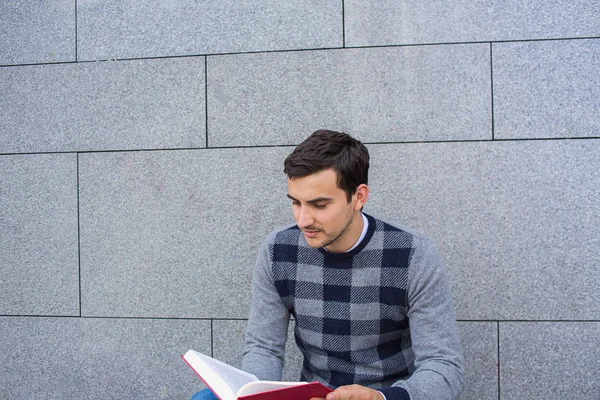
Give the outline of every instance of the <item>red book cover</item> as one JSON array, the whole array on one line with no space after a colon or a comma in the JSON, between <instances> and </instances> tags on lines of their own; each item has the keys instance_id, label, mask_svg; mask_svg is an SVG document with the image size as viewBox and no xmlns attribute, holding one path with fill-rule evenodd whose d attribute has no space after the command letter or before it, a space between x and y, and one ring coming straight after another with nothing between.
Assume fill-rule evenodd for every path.
<instances>
[{"instance_id":1,"label":"red book cover","mask_svg":"<svg viewBox=\"0 0 600 400\"><path fill-rule=\"evenodd\" d=\"M280 389L273 390L250 395L238 397L238 400L279 400L283 399L288 400L308 400L314 397L320 397L325 398L326 395L332 391L331 389L318 382L312 382L306 384Z\"/></svg>"}]
</instances>

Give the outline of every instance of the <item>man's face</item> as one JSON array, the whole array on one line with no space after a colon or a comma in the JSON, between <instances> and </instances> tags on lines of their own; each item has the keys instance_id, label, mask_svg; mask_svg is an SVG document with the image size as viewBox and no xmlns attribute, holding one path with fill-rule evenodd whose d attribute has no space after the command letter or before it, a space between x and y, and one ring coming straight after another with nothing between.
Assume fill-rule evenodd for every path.
<instances>
[{"instance_id":1,"label":"man's face","mask_svg":"<svg viewBox=\"0 0 600 400\"><path fill-rule=\"evenodd\" d=\"M308 245L315 248L326 247L328 251L337 252L344 252L351 248L357 240L362 230L362 218L360 214L360 205L356 211L356 195L348 202L346 193L337 186L337 176L333 169L328 169L303 177L288 179L288 196L292 201L292 211L299 227L302 231Z\"/></svg>"}]
</instances>

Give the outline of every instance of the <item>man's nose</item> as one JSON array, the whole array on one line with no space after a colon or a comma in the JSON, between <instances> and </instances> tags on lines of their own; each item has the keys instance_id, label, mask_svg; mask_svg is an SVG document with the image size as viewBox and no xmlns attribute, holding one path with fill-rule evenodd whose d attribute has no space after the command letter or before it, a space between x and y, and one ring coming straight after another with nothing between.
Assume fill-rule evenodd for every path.
<instances>
[{"instance_id":1,"label":"man's nose","mask_svg":"<svg viewBox=\"0 0 600 400\"><path fill-rule=\"evenodd\" d=\"M313 220L314 221L310 212L306 207L301 207L300 210L298 218L297 223L300 228L304 228L309 227L313 224Z\"/></svg>"}]
</instances>

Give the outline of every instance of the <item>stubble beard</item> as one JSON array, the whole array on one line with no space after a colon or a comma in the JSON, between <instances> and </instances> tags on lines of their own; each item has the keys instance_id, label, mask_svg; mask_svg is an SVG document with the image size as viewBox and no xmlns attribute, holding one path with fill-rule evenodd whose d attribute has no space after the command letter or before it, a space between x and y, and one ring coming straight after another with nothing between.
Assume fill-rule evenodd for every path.
<instances>
[{"instance_id":1,"label":"stubble beard","mask_svg":"<svg viewBox=\"0 0 600 400\"><path fill-rule=\"evenodd\" d=\"M318 230L323 233L327 236L326 237L320 245L316 246L313 247L318 248L324 248L334 243L347 233L353 221L353 219L351 216L345 226L338 234L334 236L326 233L326 232L321 229Z\"/></svg>"}]
</instances>

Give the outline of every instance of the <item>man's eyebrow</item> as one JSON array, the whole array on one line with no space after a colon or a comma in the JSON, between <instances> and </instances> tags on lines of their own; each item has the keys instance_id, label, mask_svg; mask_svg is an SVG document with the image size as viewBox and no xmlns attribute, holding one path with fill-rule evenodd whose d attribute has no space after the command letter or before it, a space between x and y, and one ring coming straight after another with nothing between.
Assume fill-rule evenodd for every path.
<instances>
[{"instance_id":1,"label":"man's eyebrow","mask_svg":"<svg viewBox=\"0 0 600 400\"><path fill-rule=\"evenodd\" d=\"M323 202L330 202L334 199L327 197L317 197L319 198L312 199L307 201L307 203L312 204ZM289 194L287 194L287 197L292 200L295 201L299 201Z\"/></svg>"}]
</instances>

